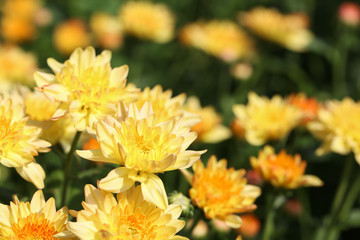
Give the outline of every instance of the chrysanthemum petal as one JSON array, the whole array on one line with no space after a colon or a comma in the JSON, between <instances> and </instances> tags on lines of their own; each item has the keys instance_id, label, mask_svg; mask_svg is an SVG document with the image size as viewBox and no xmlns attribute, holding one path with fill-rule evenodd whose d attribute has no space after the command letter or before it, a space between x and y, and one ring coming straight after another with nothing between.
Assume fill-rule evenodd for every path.
<instances>
[{"instance_id":1,"label":"chrysanthemum petal","mask_svg":"<svg viewBox=\"0 0 360 240\"><path fill-rule=\"evenodd\" d=\"M152 203L162 209L166 209L168 206L168 202L166 192L163 183L159 177L154 174L148 174L148 177L146 181L141 184L141 189L145 200Z\"/></svg>"},{"instance_id":2,"label":"chrysanthemum petal","mask_svg":"<svg viewBox=\"0 0 360 240\"><path fill-rule=\"evenodd\" d=\"M104 190L117 193L122 192L127 190L135 184L134 180L130 179L128 176L131 170L127 168L123 167L119 167L109 172L109 174L99 182L99 187Z\"/></svg>"},{"instance_id":3,"label":"chrysanthemum petal","mask_svg":"<svg viewBox=\"0 0 360 240\"><path fill-rule=\"evenodd\" d=\"M39 189L43 189L44 187L44 185L45 173L42 167L38 163L34 162L30 162L30 163L25 165L21 167L17 167L16 170L19 174L22 177L27 181L31 182Z\"/></svg>"},{"instance_id":4,"label":"chrysanthemum petal","mask_svg":"<svg viewBox=\"0 0 360 240\"><path fill-rule=\"evenodd\" d=\"M241 227L242 223L242 218L241 220L240 216L236 215L228 215L225 220L225 222L229 227L237 229L237 228Z\"/></svg>"}]
</instances>

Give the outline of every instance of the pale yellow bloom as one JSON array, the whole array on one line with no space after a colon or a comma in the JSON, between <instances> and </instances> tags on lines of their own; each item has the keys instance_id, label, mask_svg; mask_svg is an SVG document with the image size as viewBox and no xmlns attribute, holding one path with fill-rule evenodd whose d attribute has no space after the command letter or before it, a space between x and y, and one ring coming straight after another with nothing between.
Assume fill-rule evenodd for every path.
<instances>
[{"instance_id":1,"label":"pale yellow bloom","mask_svg":"<svg viewBox=\"0 0 360 240\"><path fill-rule=\"evenodd\" d=\"M112 49L117 49L122 45L123 41L123 37L122 28L120 23L116 17L105 13L97 13L92 16L90 22L90 27L96 38L97 43L103 48Z\"/></svg>"},{"instance_id":2,"label":"pale yellow bloom","mask_svg":"<svg viewBox=\"0 0 360 240\"><path fill-rule=\"evenodd\" d=\"M345 155L351 152L355 155L356 160L360 165L360 128L359 124L360 118L360 103L348 98L346 98L341 101L329 101L325 103L325 107L319 109L318 111L317 120L309 123L308 126L312 133L317 137L323 141L322 146L317 150L317 154L321 155L330 151Z\"/></svg>"},{"instance_id":3,"label":"pale yellow bloom","mask_svg":"<svg viewBox=\"0 0 360 240\"><path fill-rule=\"evenodd\" d=\"M42 93L37 91L33 92L28 91L25 95L25 107L26 113L29 118L28 124L42 128L41 138L48 141L53 145L57 143L61 144L65 152L68 152L70 149L72 141L76 133L73 122L70 116L66 116L57 120L50 120L56 111L59 104L50 100Z\"/></svg>"},{"instance_id":4,"label":"pale yellow bloom","mask_svg":"<svg viewBox=\"0 0 360 240\"><path fill-rule=\"evenodd\" d=\"M133 186L136 182L140 182L142 186L142 192L146 201L152 202L154 204L163 209L167 208L168 202L163 182L156 174L177 169L182 169L190 167L195 161L199 160L200 155L206 151L196 151L186 150L189 146L196 138L196 133L190 131L190 129L181 125L181 120L175 119L165 122L158 123L154 114L150 103L146 102L142 108L138 110L135 104L130 104L128 113L124 120L120 122L111 117L106 118L104 121L99 121L96 128L97 140L100 144L101 149L77 151L78 155L86 159L94 161L114 163L122 166L113 170L103 179L99 183L99 188L109 191L117 193L125 191Z\"/></svg>"},{"instance_id":5,"label":"pale yellow bloom","mask_svg":"<svg viewBox=\"0 0 360 240\"><path fill-rule=\"evenodd\" d=\"M306 166L306 161L301 161L301 157L298 154L294 156L286 154L286 150L282 150L279 154L275 154L274 149L269 146L265 146L264 150L259 152L258 157L251 157L250 162L255 171L259 173L265 181L269 181L273 186L278 187L282 187L288 189L293 189L298 188L304 186L322 186L323 182L317 177L313 175L304 175L305 170Z\"/></svg>"},{"instance_id":6,"label":"pale yellow bloom","mask_svg":"<svg viewBox=\"0 0 360 240\"><path fill-rule=\"evenodd\" d=\"M47 97L53 101L61 103L58 109L53 116L53 119L57 119L67 114L69 114L73 120L75 127L78 131L83 131L86 127L89 130L94 129L94 125L98 120L103 119L106 115L116 114L116 105L119 101L132 99L136 99L136 89L129 89L125 87L128 70L128 66L126 65L112 69L110 65L111 52L104 51L96 57L94 48L89 47L84 50L77 48L74 52L64 64L62 64L53 59L48 59L48 63L50 67L55 73L55 75L46 73L36 72L34 76L39 89L44 92Z\"/></svg>"},{"instance_id":7,"label":"pale yellow bloom","mask_svg":"<svg viewBox=\"0 0 360 240\"><path fill-rule=\"evenodd\" d=\"M38 190L33 196L31 202L20 202L16 196L14 198L14 202L10 202L10 206L2 204L0 204L0 235L2 240L48 240L57 239L54 235L67 232L66 226L68 219L68 214L66 206L57 211L56 211L54 198L49 198L46 202L43 194L41 190ZM73 239L70 234L68 234L70 237L66 239Z\"/></svg>"},{"instance_id":8,"label":"pale yellow bloom","mask_svg":"<svg viewBox=\"0 0 360 240\"><path fill-rule=\"evenodd\" d=\"M154 41L160 43L164 43L169 41L173 38L174 32L174 26L175 22L173 14L165 4L157 4L146 1L129 1L120 8L119 13L119 18L122 25L125 31L126 32L137 37Z\"/></svg>"},{"instance_id":9,"label":"pale yellow bloom","mask_svg":"<svg viewBox=\"0 0 360 240\"><path fill-rule=\"evenodd\" d=\"M79 19L70 19L55 27L53 35L53 42L57 50L61 53L65 55L70 55L76 48L81 47L86 47L90 45L91 39L90 35L86 27L85 22Z\"/></svg>"},{"instance_id":10,"label":"pale yellow bloom","mask_svg":"<svg viewBox=\"0 0 360 240\"><path fill-rule=\"evenodd\" d=\"M33 86L35 83L33 79L33 74L37 69L37 60L32 53L25 52L19 48L14 46L0 46L0 90L10 90L14 85L20 83L29 86Z\"/></svg>"},{"instance_id":11,"label":"pale yellow bloom","mask_svg":"<svg viewBox=\"0 0 360 240\"><path fill-rule=\"evenodd\" d=\"M0 163L7 167L15 167L17 171L24 179L33 183L38 188L44 188L44 183L45 173L39 164L36 163L34 157L38 155L38 152L45 152L49 151L50 143L39 139L41 133L41 129L37 127L27 125L27 119L24 113L24 106L22 105L20 100L13 99L9 96L0 96Z\"/></svg>"},{"instance_id":12,"label":"pale yellow bloom","mask_svg":"<svg viewBox=\"0 0 360 240\"><path fill-rule=\"evenodd\" d=\"M282 14L276 9L272 8L257 7L248 12L240 14L240 22L243 24L256 34L264 38L274 42L294 51L305 51L314 38L313 35L308 28L309 19L304 13Z\"/></svg>"},{"instance_id":13,"label":"pale yellow bloom","mask_svg":"<svg viewBox=\"0 0 360 240\"><path fill-rule=\"evenodd\" d=\"M261 145L270 140L277 140L286 137L291 130L300 122L302 115L299 109L289 104L277 95L270 99L266 97L261 97L252 92L248 96L248 105L242 105L238 104L233 106L233 111L236 117L241 123L245 130L245 138L251 145Z\"/></svg>"},{"instance_id":14,"label":"pale yellow bloom","mask_svg":"<svg viewBox=\"0 0 360 240\"><path fill-rule=\"evenodd\" d=\"M237 214L252 211L257 208L253 201L261 194L261 189L256 186L246 184L245 170L236 170L233 168L227 168L227 159L222 159L218 161L214 155L209 158L206 168L200 160L193 165L194 174L186 173L187 178L190 182L191 186L189 193L193 203L204 211L205 215L208 219L217 219L225 222L229 227L236 228L240 227L242 222L241 218Z\"/></svg>"},{"instance_id":15,"label":"pale yellow bloom","mask_svg":"<svg viewBox=\"0 0 360 240\"><path fill-rule=\"evenodd\" d=\"M80 240L116 240L120 239L133 240L188 240L187 238L176 235L175 234L183 228L185 222L177 219L181 213L181 206L175 205L170 205L164 210L158 208L154 205L145 201L141 194L141 186L134 187L123 193L118 193L115 199L113 194L108 192L102 191L89 184L85 185L85 202L82 203L84 210L77 212L71 212L77 217L77 222L68 222L68 227L71 232L78 236Z\"/></svg>"},{"instance_id":16,"label":"pale yellow bloom","mask_svg":"<svg viewBox=\"0 0 360 240\"><path fill-rule=\"evenodd\" d=\"M180 41L185 44L202 50L227 62L231 62L241 58L248 57L254 54L253 44L250 38L234 23L230 21L220 21L214 20L209 22L196 22L184 26L180 32Z\"/></svg>"},{"instance_id":17,"label":"pale yellow bloom","mask_svg":"<svg viewBox=\"0 0 360 240\"><path fill-rule=\"evenodd\" d=\"M208 106L202 108L199 99L195 97L189 97L186 102L185 109L190 112L200 115L201 121L195 125L191 127L191 131L197 132L198 136L197 140L207 143L217 143L227 139L231 137L231 130L227 127L221 124L222 120L221 116L215 111L214 107Z\"/></svg>"},{"instance_id":18,"label":"pale yellow bloom","mask_svg":"<svg viewBox=\"0 0 360 240\"><path fill-rule=\"evenodd\" d=\"M152 105L153 113L156 117L157 123L168 121L177 117L182 117L182 125L186 127L191 127L200 121L200 116L186 111L186 107L184 104L187 96L183 93L173 98L171 89L164 91L160 85L157 85L153 88L147 87L141 92L140 92L138 100L134 102L139 110L145 103L149 101Z\"/></svg>"}]
</instances>

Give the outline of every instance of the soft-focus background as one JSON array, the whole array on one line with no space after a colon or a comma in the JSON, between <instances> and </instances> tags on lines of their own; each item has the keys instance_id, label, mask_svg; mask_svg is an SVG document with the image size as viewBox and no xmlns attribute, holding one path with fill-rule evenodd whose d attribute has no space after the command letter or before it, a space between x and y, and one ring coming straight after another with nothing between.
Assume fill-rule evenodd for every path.
<instances>
[{"instance_id":1,"label":"soft-focus background","mask_svg":"<svg viewBox=\"0 0 360 240\"><path fill-rule=\"evenodd\" d=\"M2 0L0 22L0 88L8 88L9 82L14 81L34 86L31 74L38 68L49 72L46 61L50 56L61 62L65 61L76 47L95 46L99 54L104 48L112 50L112 67L129 64L128 83L133 83L140 88L161 84L164 90L171 89L174 96L182 93L198 97L202 106L212 105L221 117L224 125L230 127L234 118L233 104L246 104L248 93L252 91L260 95L271 97L276 94L286 97L293 93L304 93L321 101L350 97L358 101L360 94L360 11L358 6L335 0L224 0L207 0L151 1L164 4L167 9L163 16L142 29L143 36L124 24L143 20L142 11L126 14L122 12L127 1L113 0L51 0L46 1L28 0ZM278 151L285 146L289 153L299 153L308 163L307 172L319 176L326 184L320 188L299 189L286 193L293 201L281 208L276 223L276 235L281 239L309 239L304 232L310 232L329 210L345 156L330 153L320 157L314 154L320 143L302 127L291 132L286 140L273 144ZM212 153L219 158L227 158L231 167L250 169L249 156L256 156L262 146L253 146L239 137L233 136L219 143L203 143L198 141L191 149L209 149L203 158L205 162ZM105 176L112 167L95 165L78 159L77 163L82 170L70 190L70 208L79 210L83 194L84 183L96 184L96 180ZM23 199L33 195L34 187L29 183L25 183L13 170L0 166L0 202L7 204L15 193ZM61 159L53 152L40 156L39 162L47 171L45 196L59 196L58 187L62 180ZM189 186L177 170L162 175L168 194L175 190L187 193ZM358 221L341 234L343 239L359 239L350 236L360 233ZM170 33L160 33L159 37L151 36L153 25L162 24ZM263 222L264 195L255 201L259 207L255 214ZM272 13L264 13L251 20L249 14L255 9L272 9ZM228 29L216 29L216 25L202 29L209 21L231 25ZM314 221L304 230L301 223L311 217L299 214L305 208ZM218 233L213 239L235 239L236 233ZM280 14L294 14L287 18L279 18ZM261 239L256 236L248 238L244 235L244 239ZM209 114L208 119L215 118Z\"/></svg>"}]
</instances>

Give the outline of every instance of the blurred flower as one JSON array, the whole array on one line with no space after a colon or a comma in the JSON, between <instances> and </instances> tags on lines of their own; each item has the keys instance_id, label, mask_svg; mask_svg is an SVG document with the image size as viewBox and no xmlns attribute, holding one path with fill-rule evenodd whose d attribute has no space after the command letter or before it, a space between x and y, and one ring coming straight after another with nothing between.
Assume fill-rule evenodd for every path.
<instances>
[{"instance_id":1,"label":"blurred flower","mask_svg":"<svg viewBox=\"0 0 360 240\"><path fill-rule=\"evenodd\" d=\"M33 23L26 19L10 16L12 17L4 16L1 19L1 23L0 28L2 37L10 42L21 43L19 42L23 42L34 39L36 33L36 29Z\"/></svg>"},{"instance_id":2,"label":"blurred flower","mask_svg":"<svg viewBox=\"0 0 360 240\"><path fill-rule=\"evenodd\" d=\"M45 7L42 7L38 9L36 13L35 18L34 20L37 25L44 27L49 25L53 20L53 15L50 9L49 9Z\"/></svg>"},{"instance_id":3,"label":"blurred flower","mask_svg":"<svg viewBox=\"0 0 360 240\"><path fill-rule=\"evenodd\" d=\"M61 208L60 210L56 211L54 198L50 198L46 202L43 194L41 190L39 190L33 194L31 202L20 202L16 196L14 196L14 202L10 202L10 206L6 205L0 204L0 212L2 217L0 219L0 235L2 240L19 240L24 239L28 240L37 239L57 239L55 235L67 231L66 226L68 219L68 211L66 207Z\"/></svg>"},{"instance_id":4,"label":"blurred flower","mask_svg":"<svg viewBox=\"0 0 360 240\"><path fill-rule=\"evenodd\" d=\"M304 93L300 93L298 94L291 94L288 98L289 103L294 106L299 108L301 111L303 116L302 123L306 124L311 121L316 119L317 117L318 110L319 110L321 106L319 102L314 98L307 98L305 94Z\"/></svg>"},{"instance_id":5,"label":"blurred flower","mask_svg":"<svg viewBox=\"0 0 360 240\"><path fill-rule=\"evenodd\" d=\"M339 6L338 13L339 19L344 23L348 25L355 26L359 24L360 22L360 7L358 4L351 2L344 2Z\"/></svg>"},{"instance_id":6,"label":"blurred flower","mask_svg":"<svg viewBox=\"0 0 360 240\"><path fill-rule=\"evenodd\" d=\"M206 236L209 232L209 228L207 224L204 220L199 220L193 230L191 234L192 237L197 238L202 238L206 237ZM192 219L187 222L190 224L188 225L193 224L193 219Z\"/></svg>"},{"instance_id":7,"label":"blurred flower","mask_svg":"<svg viewBox=\"0 0 360 240\"><path fill-rule=\"evenodd\" d=\"M95 36L98 45L103 48L112 49L116 49L120 47L123 43L123 35L121 25L116 17L105 13L97 13L92 15L90 21L90 25L91 29Z\"/></svg>"},{"instance_id":8,"label":"blurred flower","mask_svg":"<svg viewBox=\"0 0 360 240\"><path fill-rule=\"evenodd\" d=\"M286 137L289 132L298 124L301 119L301 112L297 108L290 105L279 96L277 95L270 99L266 97L261 97L252 92L248 94L248 105L242 105L238 104L233 106L233 111L236 117L242 124L245 129L245 138L250 144L259 146L270 140L277 140Z\"/></svg>"},{"instance_id":9,"label":"blurred flower","mask_svg":"<svg viewBox=\"0 0 360 240\"><path fill-rule=\"evenodd\" d=\"M240 120L235 118L231 123L231 129L234 136L240 139L243 139L245 136L245 129L241 121Z\"/></svg>"},{"instance_id":10,"label":"blurred flower","mask_svg":"<svg viewBox=\"0 0 360 240\"><path fill-rule=\"evenodd\" d=\"M200 115L201 121L195 125L191 127L191 131L197 132L198 136L197 140L207 143L217 143L227 139L231 137L231 133L230 129L221 124L222 120L220 116L216 113L215 108L211 106L201 107L199 99L195 97L189 97L185 105L186 110L195 114Z\"/></svg>"},{"instance_id":11,"label":"blurred flower","mask_svg":"<svg viewBox=\"0 0 360 240\"><path fill-rule=\"evenodd\" d=\"M89 150L77 151L78 155L89 160L103 162L114 163L122 166L113 170L104 178L99 183L99 187L104 190L117 193L125 191L133 186L136 182L140 182L142 187L142 192L145 200L154 204L163 209L167 208L168 204L167 198L164 186L162 181L156 174L161 172L187 168L191 166L195 161L199 160L200 155L206 151L196 151L186 150L191 143L196 139L196 133L189 131L189 128L181 127L179 121L175 119L165 122L157 123L150 102L146 102L142 108L138 110L135 104L130 104L128 114L125 118L125 120L120 122L111 117L106 118L104 121L99 121L96 128L97 135L97 139L100 144L101 149L97 150Z\"/></svg>"},{"instance_id":12,"label":"blurred flower","mask_svg":"<svg viewBox=\"0 0 360 240\"><path fill-rule=\"evenodd\" d=\"M231 229L226 223L226 222L216 219L213 219L211 222L211 224L217 231L227 233L231 231Z\"/></svg>"},{"instance_id":13,"label":"blurred flower","mask_svg":"<svg viewBox=\"0 0 360 240\"><path fill-rule=\"evenodd\" d=\"M254 52L251 39L234 23L230 21L220 21L215 20L208 22L197 22L186 25L180 30L179 38L182 43L202 50L209 54L213 55L227 62L232 62L240 58L250 57Z\"/></svg>"},{"instance_id":14,"label":"blurred flower","mask_svg":"<svg viewBox=\"0 0 360 240\"><path fill-rule=\"evenodd\" d=\"M69 19L59 25L54 29L53 38L53 42L57 50L61 53L65 55L70 55L76 48L81 47L86 47L90 44L91 40L90 35L87 30L85 23L79 19Z\"/></svg>"},{"instance_id":15,"label":"blurred flower","mask_svg":"<svg viewBox=\"0 0 360 240\"><path fill-rule=\"evenodd\" d=\"M313 134L318 138L324 141L321 147L315 152L320 155L324 154L330 151L345 155L352 151L355 155L356 160L360 165L360 129L359 125L360 117L360 103L349 98L345 98L341 101L328 101L323 108L319 109L318 114L318 119L308 124L308 127Z\"/></svg>"},{"instance_id":16,"label":"blurred flower","mask_svg":"<svg viewBox=\"0 0 360 240\"><path fill-rule=\"evenodd\" d=\"M176 191L169 195L169 201L171 204L180 205L182 208L182 214L187 217L189 217L193 216L194 207L191 202L191 200L180 192L179 192Z\"/></svg>"},{"instance_id":17,"label":"blurred flower","mask_svg":"<svg viewBox=\"0 0 360 240\"><path fill-rule=\"evenodd\" d=\"M38 139L41 133L41 129L37 127L27 125L27 119L24 113L24 106L22 105L20 100L13 99L9 96L0 96L0 163L7 167L15 167L17 171L24 179L33 183L36 187L40 189L44 187L44 182L45 174L40 165L35 162L34 156L38 156L38 152L45 152L49 151L50 143L43 140Z\"/></svg>"},{"instance_id":18,"label":"blurred flower","mask_svg":"<svg viewBox=\"0 0 360 240\"><path fill-rule=\"evenodd\" d=\"M297 217L301 215L303 211L303 207L301 203L296 199L292 198L294 199L288 199L285 204L284 207L286 212L293 216Z\"/></svg>"},{"instance_id":19,"label":"blurred flower","mask_svg":"<svg viewBox=\"0 0 360 240\"><path fill-rule=\"evenodd\" d=\"M88 183L85 187L85 202L83 202L84 210L77 212L73 211L70 213L76 216L78 222L68 222L68 229L82 240L92 240L105 239L109 240L124 239L148 239L155 240L178 239L189 240L187 238L174 235L184 227L185 222L177 219L181 213L181 207L176 205L170 205L164 210L158 208L154 205L145 201L141 194L141 186L131 188L126 192L117 194L116 199L112 193L99 190Z\"/></svg>"},{"instance_id":20,"label":"blurred flower","mask_svg":"<svg viewBox=\"0 0 360 240\"><path fill-rule=\"evenodd\" d=\"M94 48L89 47L84 50L79 48L75 50L68 60L62 64L51 58L47 60L50 67L56 75L46 73L36 72L34 77L39 88L50 99L55 102L60 102L59 109L53 114L53 119L58 119L64 116L68 113L72 118L77 131L82 131L86 128L90 130L95 128L94 124L99 120L110 114L115 114L117 102L128 99L136 99L136 90L130 91L125 87L128 70L128 66L126 65L112 69L110 65L111 52L104 51L96 57Z\"/></svg>"},{"instance_id":21,"label":"blurred flower","mask_svg":"<svg viewBox=\"0 0 360 240\"><path fill-rule=\"evenodd\" d=\"M240 80L245 81L249 79L253 72L253 68L252 67L249 63L243 62L239 62L232 66L230 72L234 77Z\"/></svg>"},{"instance_id":22,"label":"blurred flower","mask_svg":"<svg viewBox=\"0 0 360 240\"><path fill-rule=\"evenodd\" d=\"M313 34L308 29L309 21L308 17L303 13L281 14L277 9L271 8L257 7L248 12L240 14L240 22L243 24L256 34L266 39L279 44L293 51L298 51L300 52L306 50L306 49L313 39Z\"/></svg>"},{"instance_id":23,"label":"blurred flower","mask_svg":"<svg viewBox=\"0 0 360 240\"><path fill-rule=\"evenodd\" d=\"M33 92L29 91L23 93L25 96L25 109L26 113L29 118L29 124L41 128L42 130L41 138L42 138L48 141L53 145L57 143L61 144L65 152L69 152L73 138L76 134L76 130L74 127L73 122L69 116L56 120L50 120L56 111L59 104L48 99L43 93L37 91Z\"/></svg>"},{"instance_id":24,"label":"blurred flower","mask_svg":"<svg viewBox=\"0 0 360 240\"><path fill-rule=\"evenodd\" d=\"M227 159L222 159L218 161L213 154L208 161L206 169L201 161L196 162L193 166L194 173L193 177L189 172L185 173L190 177L186 179L190 180L191 188L189 194L194 204L204 211L206 218L211 219L217 219L226 222L227 225L232 228L237 228L241 226L241 218L235 213L240 213L252 211L257 207L253 202L261 194L261 189L255 186L246 184L245 171L242 169L237 171L233 168L227 169Z\"/></svg>"},{"instance_id":25,"label":"blurred flower","mask_svg":"<svg viewBox=\"0 0 360 240\"><path fill-rule=\"evenodd\" d=\"M18 43L27 41L33 39L36 33L36 29L34 20L37 12L41 5L39 0L5 0L1 8L2 13L1 24L1 34L6 41Z\"/></svg>"},{"instance_id":26,"label":"blurred flower","mask_svg":"<svg viewBox=\"0 0 360 240\"><path fill-rule=\"evenodd\" d=\"M256 236L259 232L260 231L261 223L258 217L257 217L253 214L245 214L240 216L243 222L242 221L242 226L238 229L237 230L241 235L247 238L252 238Z\"/></svg>"},{"instance_id":27,"label":"blurred flower","mask_svg":"<svg viewBox=\"0 0 360 240\"><path fill-rule=\"evenodd\" d=\"M273 186L278 187L282 187L288 189L293 189L298 188L304 186L322 186L323 182L317 177L313 175L304 175L305 170L306 166L306 162L301 160L300 155L296 154L295 156L289 155L283 149L279 154L275 154L274 149L269 146L265 146L264 150L260 151L258 157L251 157L250 162L255 171L259 173L265 181L269 181Z\"/></svg>"},{"instance_id":28,"label":"blurred flower","mask_svg":"<svg viewBox=\"0 0 360 240\"><path fill-rule=\"evenodd\" d=\"M0 46L0 90L10 90L16 83L20 83L29 86L34 86L33 74L37 68L37 60L33 54L24 52L23 50L17 47L13 46Z\"/></svg>"},{"instance_id":29,"label":"blurred flower","mask_svg":"<svg viewBox=\"0 0 360 240\"><path fill-rule=\"evenodd\" d=\"M164 92L160 85L157 85L151 89L147 87L141 92L140 92L138 100L135 103L139 110L148 100L151 103L154 114L158 123L167 121L176 118L176 117L181 118L182 126L191 127L197 123L201 120L199 115L188 112L184 104L186 97L184 93L179 95L175 97L172 97L172 91L169 89Z\"/></svg>"},{"instance_id":30,"label":"blurred flower","mask_svg":"<svg viewBox=\"0 0 360 240\"><path fill-rule=\"evenodd\" d=\"M145 1L128 1L120 8L119 12L119 16L120 22L126 32L137 37L154 41L154 42L163 43L170 41L173 37L174 33L174 26L175 22L173 13L169 9L165 4L157 4Z\"/></svg>"}]
</instances>

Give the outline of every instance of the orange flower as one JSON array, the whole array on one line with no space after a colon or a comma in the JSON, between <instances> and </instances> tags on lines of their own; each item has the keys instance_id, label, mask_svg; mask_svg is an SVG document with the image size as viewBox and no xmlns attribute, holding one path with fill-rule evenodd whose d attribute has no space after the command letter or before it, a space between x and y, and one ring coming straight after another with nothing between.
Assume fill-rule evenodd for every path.
<instances>
[{"instance_id":1,"label":"orange flower","mask_svg":"<svg viewBox=\"0 0 360 240\"><path fill-rule=\"evenodd\" d=\"M185 175L190 182L192 187L189 192L191 199L195 205L204 210L205 216L209 219L217 219L226 222L227 225L233 228L237 228L241 226L241 218L235 213L241 213L254 210L256 206L254 203L255 199L260 195L261 191L259 187L246 184L245 170L236 170L232 168L227 169L227 160L225 159L217 160L215 156L211 156L209 160L206 169L201 161L198 161L193 165L194 175L192 175L188 172L183 171Z\"/></svg>"},{"instance_id":2,"label":"orange flower","mask_svg":"<svg viewBox=\"0 0 360 240\"><path fill-rule=\"evenodd\" d=\"M231 125L231 129L233 133L233 135L237 137L238 138L242 139L245 138L245 129L241 121L240 120L235 118L232 122Z\"/></svg>"},{"instance_id":3,"label":"orange flower","mask_svg":"<svg viewBox=\"0 0 360 240\"><path fill-rule=\"evenodd\" d=\"M241 217L242 221L243 219L242 226L238 229L237 230L241 235L246 237L249 238L255 237L258 233L260 229L261 225L260 220L253 214L244 214L246 215L242 215Z\"/></svg>"},{"instance_id":4,"label":"orange flower","mask_svg":"<svg viewBox=\"0 0 360 240\"><path fill-rule=\"evenodd\" d=\"M90 43L90 36L83 21L79 19L70 19L56 27L53 34L53 38L54 44L57 50L63 54L70 55L76 48L81 47L87 47Z\"/></svg>"},{"instance_id":5,"label":"orange flower","mask_svg":"<svg viewBox=\"0 0 360 240\"><path fill-rule=\"evenodd\" d=\"M299 108L302 112L303 116L302 123L305 124L313 120L317 117L317 113L321 106L319 102L314 98L307 98L305 94L301 93L297 94L291 94L288 99L289 103L294 106Z\"/></svg>"},{"instance_id":6,"label":"orange flower","mask_svg":"<svg viewBox=\"0 0 360 240\"><path fill-rule=\"evenodd\" d=\"M100 149L100 145L98 141L95 141L97 140L91 137L83 144L83 150L89 150L96 149Z\"/></svg>"},{"instance_id":7,"label":"orange flower","mask_svg":"<svg viewBox=\"0 0 360 240\"><path fill-rule=\"evenodd\" d=\"M273 186L278 187L283 187L289 189L293 189L304 186L322 186L323 182L317 177L313 175L304 175L305 170L306 166L306 162L302 161L300 155L291 156L287 154L285 150L282 150L279 154L275 154L273 148L269 146L265 146L264 150L259 152L258 158L252 157L250 158L250 162L253 168L262 176L265 181L270 181Z\"/></svg>"}]
</instances>

